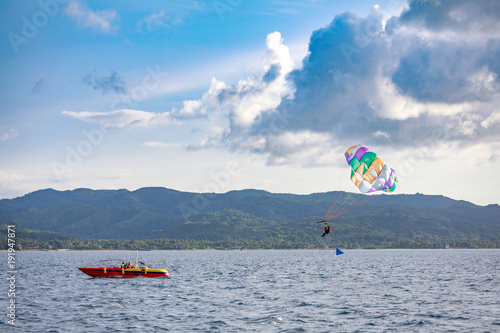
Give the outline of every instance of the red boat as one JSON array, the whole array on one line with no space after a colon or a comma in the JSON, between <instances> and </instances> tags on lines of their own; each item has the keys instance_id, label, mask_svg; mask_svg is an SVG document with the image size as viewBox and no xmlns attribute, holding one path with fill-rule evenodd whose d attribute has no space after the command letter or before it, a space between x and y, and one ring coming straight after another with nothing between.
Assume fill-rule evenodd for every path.
<instances>
[{"instance_id":1,"label":"red boat","mask_svg":"<svg viewBox=\"0 0 500 333\"><path fill-rule=\"evenodd\" d=\"M170 277L169 272L165 269L160 269L148 268L146 264L139 262L136 259L136 264L132 266L129 262L126 266L122 259L112 259L108 260L103 260L98 262L122 261L122 267L79 267L78 269L84 273L90 276L95 277L118 278L131 278L141 276L149 278L162 277ZM144 265L141 267L138 265L140 264Z\"/></svg>"}]
</instances>

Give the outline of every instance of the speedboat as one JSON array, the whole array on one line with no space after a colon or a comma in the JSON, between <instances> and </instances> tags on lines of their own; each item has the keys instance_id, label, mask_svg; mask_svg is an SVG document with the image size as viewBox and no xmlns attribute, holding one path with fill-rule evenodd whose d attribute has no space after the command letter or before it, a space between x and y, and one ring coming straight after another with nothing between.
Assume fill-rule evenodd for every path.
<instances>
[{"instance_id":1,"label":"speedboat","mask_svg":"<svg viewBox=\"0 0 500 333\"><path fill-rule=\"evenodd\" d=\"M103 264L99 267L78 267L79 270L88 275L94 277L119 278L131 278L141 276L149 278L162 277L170 277L170 273L165 269L161 269L149 268L144 262L140 262L136 259L135 265L130 264L130 262L126 264L122 259L110 259L98 261L100 263L106 263L108 264ZM121 267L108 267L110 263L118 262L122 261ZM116 264L113 266L117 266Z\"/></svg>"}]
</instances>

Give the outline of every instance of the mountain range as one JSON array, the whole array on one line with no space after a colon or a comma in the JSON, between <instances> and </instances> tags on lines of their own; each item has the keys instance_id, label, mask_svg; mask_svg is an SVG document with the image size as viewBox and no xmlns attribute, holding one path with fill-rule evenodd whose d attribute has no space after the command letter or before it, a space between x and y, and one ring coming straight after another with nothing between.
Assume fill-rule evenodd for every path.
<instances>
[{"instance_id":1,"label":"mountain range","mask_svg":"<svg viewBox=\"0 0 500 333\"><path fill-rule=\"evenodd\" d=\"M365 198L360 194L337 192L315 193L307 195L285 194L250 189L221 193L192 193L157 187L148 187L133 191L125 190L102 190L80 189L61 191L50 189L36 191L17 198L0 200L0 223L15 225L20 228L53 232L85 239L123 239L138 240L164 238L173 239L190 239L198 241L248 241L277 240L295 244L307 244L318 245L323 241L320 237L323 225L314 223L323 219L333 199L343 196L340 200L353 204ZM480 206L442 196L417 194L411 195L393 194L373 196L365 203L330 221L333 231L330 237L331 241L348 246L394 246L398 243L404 248L405 243L436 244L461 240L487 240L500 238L500 205Z\"/></svg>"}]
</instances>

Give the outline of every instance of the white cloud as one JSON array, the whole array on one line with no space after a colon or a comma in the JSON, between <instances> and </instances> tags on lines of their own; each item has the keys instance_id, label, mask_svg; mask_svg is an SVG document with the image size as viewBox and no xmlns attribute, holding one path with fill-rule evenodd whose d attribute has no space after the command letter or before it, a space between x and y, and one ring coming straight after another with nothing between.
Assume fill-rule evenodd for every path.
<instances>
[{"instance_id":1,"label":"white cloud","mask_svg":"<svg viewBox=\"0 0 500 333\"><path fill-rule=\"evenodd\" d=\"M2 187L6 186L5 187L9 184L14 183L21 181L22 181L26 178L24 176L19 174L7 172L0 170L0 183L2 186Z\"/></svg>"},{"instance_id":2,"label":"white cloud","mask_svg":"<svg viewBox=\"0 0 500 333\"><path fill-rule=\"evenodd\" d=\"M114 31L118 29L113 23L117 17L117 12L113 9L106 10L100 11L94 11L87 6L83 4L78 0L71 0L65 8L65 13L72 18L82 27L89 27L107 33Z\"/></svg>"},{"instance_id":3,"label":"white cloud","mask_svg":"<svg viewBox=\"0 0 500 333\"><path fill-rule=\"evenodd\" d=\"M288 49L283 43L281 36L277 31L268 35L266 40L267 54L263 61L263 69L261 73L243 80L231 86L213 78L209 89L200 100L185 101L182 109L178 112L172 112L172 116L176 115L179 117L201 115L215 116L226 115L235 130L243 131L252 125L267 111L275 109L281 102L283 98L290 95L292 90L286 78L287 74L293 69L293 63Z\"/></svg>"},{"instance_id":4,"label":"white cloud","mask_svg":"<svg viewBox=\"0 0 500 333\"><path fill-rule=\"evenodd\" d=\"M387 139L390 139L390 135L388 133L381 131L377 131L372 135L375 137L379 138L379 137Z\"/></svg>"},{"instance_id":5,"label":"white cloud","mask_svg":"<svg viewBox=\"0 0 500 333\"><path fill-rule=\"evenodd\" d=\"M225 141L224 145L237 146L246 142L248 147L255 147L259 140L245 140L249 135L253 125L260 122L268 113L273 112L283 99L290 96L293 92L293 87L286 78L293 68L293 62L288 49L283 43L281 36L277 31L268 35L266 40L267 54L263 61L263 69L261 73L240 81L231 87L219 82L217 87L214 80L209 91L202 99L199 109L203 106L210 110L209 115L216 115L217 119L210 117L214 124L219 124L218 129L225 127L225 131L218 130L219 136L210 138L202 143L198 148L212 146L218 141ZM226 124L229 120L229 128Z\"/></svg>"},{"instance_id":6,"label":"white cloud","mask_svg":"<svg viewBox=\"0 0 500 333\"><path fill-rule=\"evenodd\" d=\"M283 98L291 94L292 89L286 78L294 66L288 48L284 45L281 36L277 31L268 35L266 40L267 54L263 61L263 69L261 73L240 81L236 85L229 86L223 82L213 78L208 91L198 100L185 100L179 110L175 109L162 113L155 113L137 110L126 109L107 112L87 112L63 111L64 115L87 122L99 123L106 127L120 128L135 127L146 127L154 124L163 123L180 119L205 117L210 119L217 133L221 134L221 122L225 123L228 118L234 127L233 135L238 136L252 125L267 111L275 109L281 102ZM225 135L231 134L231 130L227 129Z\"/></svg>"},{"instance_id":7,"label":"white cloud","mask_svg":"<svg viewBox=\"0 0 500 333\"><path fill-rule=\"evenodd\" d=\"M141 127L147 127L153 124L164 123L168 121L168 113L159 114L155 113L137 110L124 109L108 112L94 112L84 111L80 112L68 111L63 111L62 114L66 115L79 120L92 123L96 123L107 128L118 128Z\"/></svg>"},{"instance_id":8,"label":"white cloud","mask_svg":"<svg viewBox=\"0 0 500 333\"><path fill-rule=\"evenodd\" d=\"M475 96L482 100L486 100L499 90L497 78L497 74L489 70L486 65L478 70L470 75L468 79L472 86Z\"/></svg>"},{"instance_id":9,"label":"white cloud","mask_svg":"<svg viewBox=\"0 0 500 333\"><path fill-rule=\"evenodd\" d=\"M410 7L403 12L398 20L404 30L417 35L421 38L435 40L446 40L450 41L463 40L471 41L481 39L498 38L500 35L500 23L497 18L500 13L498 5L495 1L485 0L470 1L466 0L453 0L449 1L410 1Z\"/></svg>"},{"instance_id":10,"label":"white cloud","mask_svg":"<svg viewBox=\"0 0 500 333\"><path fill-rule=\"evenodd\" d=\"M19 136L19 134L16 130L12 129L7 132L0 134L0 142L4 142L10 140L11 140Z\"/></svg>"},{"instance_id":11,"label":"white cloud","mask_svg":"<svg viewBox=\"0 0 500 333\"><path fill-rule=\"evenodd\" d=\"M264 60L264 71L262 75L250 78L240 81L235 88L234 94L230 97L228 101L231 105L231 112L230 116L235 125L239 127L247 127L253 124L260 115L265 111L275 109L281 102L282 98L286 97L292 92L285 77L293 68L293 64L288 47L283 44L283 40L280 33L275 32L268 35L266 41L267 51L267 55Z\"/></svg>"},{"instance_id":12,"label":"white cloud","mask_svg":"<svg viewBox=\"0 0 500 333\"><path fill-rule=\"evenodd\" d=\"M171 18L166 15L165 11L161 10L161 11L157 13L153 13L150 15L140 20L137 24L136 28L139 32L146 31L154 31L163 28L168 28L182 23L182 20L180 18L174 19Z\"/></svg>"},{"instance_id":13,"label":"white cloud","mask_svg":"<svg viewBox=\"0 0 500 333\"><path fill-rule=\"evenodd\" d=\"M266 151L273 152L268 159L268 163L276 165L289 164L295 164L305 166L318 166L333 165L336 153L342 153L336 150L333 143L335 141L330 134L322 134L306 130L303 131L295 132L286 131L274 136L268 137L266 144Z\"/></svg>"},{"instance_id":14,"label":"white cloud","mask_svg":"<svg viewBox=\"0 0 500 333\"><path fill-rule=\"evenodd\" d=\"M444 126L447 133L453 133L455 137L460 136L467 138L474 138L476 137L479 125L482 120L482 117L476 114L467 113L463 113L454 117L450 117L450 122Z\"/></svg>"},{"instance_id":15,"label":"white cloud","mask_svg":"<svg viewBox=\"0 0 500 333\"><path fill-rule=\"evenodd\" d=\"M147 127L158 124L164 124L188 118L207 117L207 108L217 105L218 93L227 86L223 82L213 79L209 90L204 94L200 100L187 100L183 101L183 107L178 110L177 108L161 113L157 113L131 109L123 109L106 112L99 112L83 111L79 112L73 111L62 111L62 114L86 122L97 123L106 128L113 128L117 129L139 127Z\"/></svg>"},{"instance_id":16,"label":"white cloud","mask_svg":"<svg viewBox=\"0 0 500 333\"><path fill-rule=\"evenodd\" d=\"M480 123L482 127L487 128L495 124L499 124L500 122L500 112L499 110L495 110L490 116L485 119Z\"/></svg>"},{"instance_id":17,"label":"white cloud","mask_svg":"<svg viewBox=\"0 0 500 333\"><path fill-rule=\"evenodd\" d=\"M213 78L209 89L198 100L185 100L181 108L157 114L134 110L119 110L106 113L65 113L75 118L95 122L105 120L107 126L121 127L144 126L192 118L204 118L209 124L208 136L198 144L190 145L189 149L212 148L263 154L272 165L290 163L307 166L332 162L324 152L342 151L354 142L387 149L428 149L426 143L431 137L435 147L448 146L466 147L500 141L496 109L500 98L499 72L500 40L487 25L476 26L474 22L481 20L480 7L474 7L474 13L464 15L465 2L449 2L433 11L425 6L439 6L439 2L427 3L411 2L401 17L383 18L376 6L365 19L350 13L338 14L329 25L312 33L309 44L309 51L302 62L302 67L294 70L292 58L278 31L270 34L266 38L267 54L263 59L261 72L231 85ZM474 34L477 38L442 38L441 34L445 34L451 31ZM443 25L439 18L453 16L448 25ZM424 158L435 158L434 153L426 153ZM500 4L490 6L490 10L500 8ZM426 30L424 39L419 28Z\"/></svg>"}]
</instances>

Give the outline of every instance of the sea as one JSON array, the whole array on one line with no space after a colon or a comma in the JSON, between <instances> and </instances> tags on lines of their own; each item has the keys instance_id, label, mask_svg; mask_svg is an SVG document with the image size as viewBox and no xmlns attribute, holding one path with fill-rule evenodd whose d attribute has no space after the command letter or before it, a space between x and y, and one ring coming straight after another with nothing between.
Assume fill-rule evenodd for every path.
<instances>
[{"instance_id":1,"label":"sea","mask_svg":"<svg viewBox=\"0 0 500 333\"><path fill-rule=\"evenodd\" d=\"M116 251L16 252L15 273L11 274L7 265L7 252L0 252L3 273L0 285L0 332L277 332L500 332L500 250L344 250L344 254L336 256L334 250L319 250L142 251L138 257L150 267L169 269L171 278L138 278L128 279L92 278L79 271L77 267L98 266L98 260L117 259L135 262L136 251ZM12 322L12 299L15 305Z\"/></svg>"}]
</instances>

